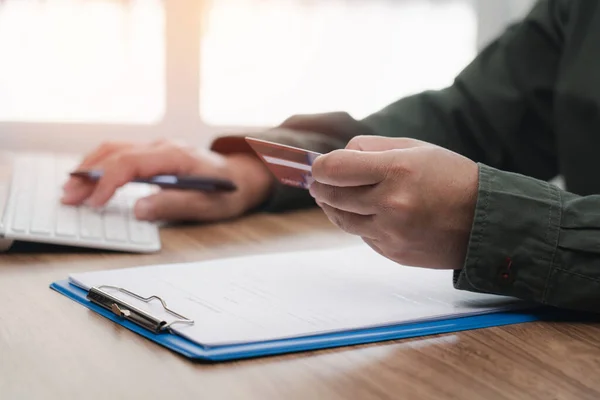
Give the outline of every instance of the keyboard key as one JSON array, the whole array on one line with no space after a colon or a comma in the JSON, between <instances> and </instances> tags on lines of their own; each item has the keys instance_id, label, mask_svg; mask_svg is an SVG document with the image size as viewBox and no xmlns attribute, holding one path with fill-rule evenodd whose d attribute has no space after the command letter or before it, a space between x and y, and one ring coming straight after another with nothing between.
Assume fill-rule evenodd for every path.
<instances>
[{"instance_id":1,"label":"keyboard key","mask_svg":"<svg viewBox=\"0 0 600 400\"><path fill-rule=\"evenodd\" d=\"M101 239L103 236L103 227L102 218L100 213L96 211L86 207L82 207L80 210L80 234L82 238L93 239Z\"/></svg>"},{"instance_id":2,"label":"keyboard key","mask_svg":"<svg viewBox=\"0 0 600 400\"><path fill-rule=\"evenodd\" d=\"M30 229L32 233L48 235L53 231L54 225L53 219L55 210L55 164L52 158L45 156L37 160L38 167L36 187L32 213L32 216Z\"/></svg>"},{"instance_id":3,"label":"keyboard key","mask_svg":"<svg viewBox=\"0 0 600 400\"><path fill-rule=\"evenodd\" d=\"M136 217L132 217L128 222L129 230L129 237L133 243L142 244L148 244L152 242L154 237L153 231L154 227L153 225L147 222L134 219Z\"/></svg>"},{"instance_id":4,"label":"keyboard key","mask_svg":"<svg viewBox=\"0 0 600 400\"><path fill-rule=\"evenodd\" d=\"M15 197L16 201L15 204L13 220L12 227L11 225L12 230L19 232L26 232L29 225L30 211L30 196L25 192L19 192Z\"/></svg>"},{"instance_id":5,"label":"keyboard key","mask_svg":"<svg viewBox=\"0 0 600 400\"><path fill-rule=\"evenodd\" d=\"M57 209L56 224L56 235L61 236L72 237L77 236L78 226L78 211L77 207L60 205Z\"/></svg>"},{"instance_id":6,"label":"keyboard key","mask_svg":"<svg viewBox=\"0 0 600 400\"><path fill-rule=\"evenodd\" d=\"M52 232L54 227L55 204L51 189L39 189L45 186L39 185L37 193L33 205L30 230L33 233L48 235Z\"/></svg>"},{"instance_id":7,"label":"keyboard key","mask_svg":"<svg viewBox=\"0 0 600 400\"><path fill-rule=\"evenodd\" d=\"M28 183L33 176L35 171L32 167L36 165L35 159L31 157L25 156L15 158L14 163L14 167L12 173L16 184L20 184L24 182Z\"/></svg>"},{"instance_id":8,"label":"keyboard key","mask_svg":"<svg viewBox=\"0 0 600 400\"><path fill-rule=\"evenodd\" d=\"M110 212L104 215L104 222L105 238L110 241L127 241L128 237L127 230L127 222L122 214L118 212Z\"/></svg>"},{"instance_id":9,"label":"keyboard key","mask_svg":"<svg viewBox=\"0 0 600 400\"><path fill-rule=\"evenodd\" d=\"M126 200L121 192L118 192L107 204L103 213L105 238L110 241L128 241L128 230L126 218L126 210L125 208L127 204Z\"/></svg>"},{"instance_id":10,"label":"keyboard key","mask_svg":"<svg viewBox=\"0 0 600 400\"><path fill-rule=\"evenodd\" d=\"M53 215L52 210L50 210L46 207L43 208L35 206L35 210L34 215L31 221L30 231L33 233L40 234L48 235L52 232L53 224Z\"/></svg>"}]
</instances>

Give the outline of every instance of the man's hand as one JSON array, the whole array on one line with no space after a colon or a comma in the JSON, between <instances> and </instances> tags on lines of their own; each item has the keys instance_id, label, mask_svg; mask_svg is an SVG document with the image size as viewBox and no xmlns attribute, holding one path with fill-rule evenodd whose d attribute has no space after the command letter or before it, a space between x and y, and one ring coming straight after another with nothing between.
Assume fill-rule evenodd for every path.
<instances>
[{"instance_id":1,"label":"man's hand","mask_svg":"<svg viewBox=\"0 0 600 400\"><path fill-rule=\"evenodd\" d=\"M162 190L137 202L134 209L136 217L143 220L181 220L212 221L236 217L259 205L268 197L272 182L271 174L257 157L251 154L239 154L228 156L223 156L207 150L199 151L168 141L158 141L146 145L127 143L108 143L101 146L85 158L77 169L103 169L103 176L96 184L81 178L72 178L65 184L62 203L76 205L84 203L94 207L103 206L113 195L117 189L136 177L144 178L159 174L195 174L232 180L239 189L233 193L206 193L188 190Z\"/></svg>"},{"instance_id":2,"label":"man's hand","mask_svg":"<svg viewBox=\"0 0 600 400\"><path fill-rule=\"evenodd\" d=\"M412 139L365 136L354 138L344 150L337 150L316 158L312 171L315 181L309 190L331 221L345 231L362 237L365 242L380 254L403 265L433 268L460 269L464 263L473 220L478 190L478 167L476 163L460 155L440 147Z\"/></svg>"}]
</instances>

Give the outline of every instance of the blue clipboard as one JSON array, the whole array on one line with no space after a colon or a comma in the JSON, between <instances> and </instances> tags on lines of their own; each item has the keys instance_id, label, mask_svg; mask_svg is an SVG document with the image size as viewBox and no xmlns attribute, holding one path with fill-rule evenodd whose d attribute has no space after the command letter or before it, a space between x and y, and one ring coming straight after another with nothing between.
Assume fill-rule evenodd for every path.
<instances>
[{"instance_id":1,"label":"blue clipboard","mask_svg":"<svg viewBox=\"0 0 600 400\"><path fill-rule=\"evenodd\" d=\"M51 283L51 288L95 312L124 327L134 332L190 359L202 361L222 361L242 359L297 352L363 344L446 333L529 322L542 320L545 313L536 310L503 312L482 315L448 319L421 323L412 323L390 326L307 336L299 338L266 341L250 343L210 347L200 345L176 334L168 333L155 333L136 324L126 319L121 318L110 311L88 300L87 296L88 292L72 284L67 279Z\"/></svg>"}]
</instances>

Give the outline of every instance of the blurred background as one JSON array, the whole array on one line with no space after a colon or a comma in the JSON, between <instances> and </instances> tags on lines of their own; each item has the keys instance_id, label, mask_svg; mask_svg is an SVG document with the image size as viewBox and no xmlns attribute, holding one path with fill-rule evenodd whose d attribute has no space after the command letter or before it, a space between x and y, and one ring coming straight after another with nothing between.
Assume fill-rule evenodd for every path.
<instances>
[{"instance_id":1,"label":"blurred background","mask_svg":"<svg viewBox=\"0 0 600 400\"><path fill-rule=\"evenodd\" d=\"M216 135L237 131L248 131L276 125L292 114L345 110L359 119L403 96L424 90L444 87L482 48L509 24L525 15L535 0L0 0L0 148L5 149L40 149L85 151L105 140L147 140L163 136L183 140L206 146Z\"/></svg>"}]
</instances>

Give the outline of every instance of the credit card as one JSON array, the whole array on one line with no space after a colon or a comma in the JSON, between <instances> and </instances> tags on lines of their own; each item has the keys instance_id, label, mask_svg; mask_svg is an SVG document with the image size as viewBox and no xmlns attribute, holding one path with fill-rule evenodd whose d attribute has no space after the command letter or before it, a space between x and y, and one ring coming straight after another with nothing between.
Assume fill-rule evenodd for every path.
<instances>
[{"instance_id":1,"label":"credit card","mask_svg":"<svg viewBox=\"0 0 600 400\"><path fill-rule=\"evenodd\" d=\"M308 189L313 180L312 175L312 165L315 159L322 154L290 146L253 138L245 137L247 142L274 175L282 184L299 188Z\"/></svg>"}]
</instances>

